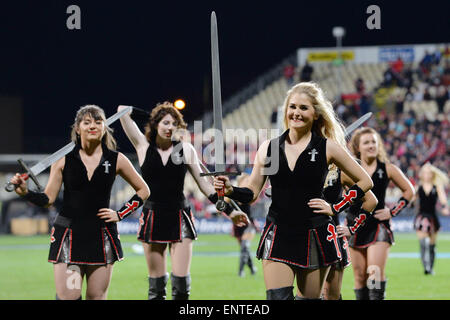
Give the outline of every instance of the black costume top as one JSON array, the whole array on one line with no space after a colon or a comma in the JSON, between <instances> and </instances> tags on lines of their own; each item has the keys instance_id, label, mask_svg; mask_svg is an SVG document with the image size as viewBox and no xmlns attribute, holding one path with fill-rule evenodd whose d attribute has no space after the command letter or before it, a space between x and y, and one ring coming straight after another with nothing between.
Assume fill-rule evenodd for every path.
<instances>
[{"instance_id":1,"label":"black costume top","mask_svg":"<svg viewBox=\"0 0 450 320\"><path fill-rule=\"evenodd\" d=\"M374 194L378 200L378 203L374 211L385 208L385 201L386 191L389 184L390 180L388 176L385 163L380 161L377 158L377 166L375 171L371 177L374 186L371 190Z\"/></svg>"},{"instance_id":2,"label":"black costume top","mask_svg":"<svg viewBox=\"0 0 450 320\"><path fill-rule=\"evenodd\" d=\"M176 141L173 144L173 150L165 166L163 165L162 160L155 143L150 143L146 153L146 156L141 168L142 177L148 185L151 191L151 195L145 202L141 217L141 222L138 234L138 240L148 243L156 242L165 243L182 241L183 236L189 237L196 240L196 232L193 220L193 216L188 203L183 192L185 176L187 171L187 166L185 162L183 153L182 142ZM189 233L184 232L185 229L191 229L190 236L185 236Z\"/></svg>"},{"instance_id":3,"label":"black costume top","mask_svg":"<svg viewBox=\"0 0 450 320\"><path fill-rule=\"evenodd\" d=\"M275 165L274 161L278 161L279 167L275 174L269 176L270 181L272 188L272 200L267 219L277 224L281 225L300 226L308 228L323 224L331 220L328 216L316 214L307 204L311 198L321 198L325 180L328 172L328 167L326 153L326 139L319 136L312 131L311 139L304 151L298 157L293 171L289 168L285 152L285 140L289 133L289 129L276 139L271 140L268 150L267 156L270 161L265 167L269 167ZM278 156L273 152L278 148ZM271 159L272 153L275 159Z\"/></svg>"},{"instance_id":4,"label":"black costume top","mask_svg":"<svg viewBox=\"0 0 450 320\"><path fill-rule=\"evenodd\" d=\"M163 163L161 156L156 148L155 144L150 144L147 150L145 160L141 167L142 177L148 185L151 191L150 197L146 200L148 201L160 203L180 203L184 201L185 197L183 192L185 177L187 171L187 167L184 160L183 151L181 142L174 142L173 146L173 150L165 166Z\"/></svg>"},{"instance_id":5,"label":"black costume top","mask_svg":"<svg viewBox=\"0 0 450 320\"><path fill-rule=\"evenodd\" d=\"M385 207L385 201L386 191L389 184L390 180L388 176L385 163L380 161L377 158L377 165L375 170L371 177L373 183L373 187L371 190L374 194L378 201L376 208L372 211L374 212ZM390 224L389 219L381 221L376 219L372 214L367 220L364 226L363 226L358 230L358 234L362 237L370 231L373 231L377 229L378 224L383 224L390 231ZM360 205L356 205L349 208L347 218L347 222L351 225L356 217L360 212Z\"/></svg>"},{"instance_id":6,"label":"black costume top","mask_svg":"<svg viewBox=\"0 0 450 320\"><path fill-rule=\"evenodd\" d=\"M52 230L49 262L57 262L64 239L68 237L70 243L69 250L69 262L76 264L90 264L97 265L106 263L106 253L105 234L111 242L111 247L118 260L122 260L123 254L115 222L106 223L97 216L99 209L110 207L110 196L113 184L115 180L118 152L110 150L102 143L102 156L89 181L86 168L79 155L80 145L76 144L75 148L65 156L65 162L62 174L64 188L62 209L55 221Z\"/></svg>"},{"instance_id":7,"label":"black costume top","mask_svg":"<svg viewBox=\"0 0 450 320\"><path fill-rule=\"evenodd\" d=\"M258 259L264 259L276 261L303 268L315 269L327 266L342 260L342 255L335 224L328 215L314 213L314 209L308 206L309 200L313 198L323 198L324 183L328 172L328 167L326 153L326 146L327 140L312 132L311 139L304 151L298 156L293 171L289 168L285 152L285 141L290 130L286 130L281 136L271 140L268 149L267 155L268 163L265 169L269 170L273 169L273 172L265 172L269 177L272 188L272 201L263 231L258 245L257 254Z\"/></svg>"},{"instance_id":8,"label":"black costume top","mask_svg":"<svg viewBox=\"0 0 450 320\"><path fill-rule=\"evenodd\" d=\"M104 224L103 220L96 216L100 208L109 208L111 191L116 175L116 171L118 152L109 150L103 143L102 148L103 153L101 159L89 181L86 168L79 154L80 146L77 144L72 152L66 155L65 159L65 163L63 171L64 197L62 209L60 215L72 219L72 224L83 223L88 223L92 226L100 226Z\"/></svg>"},{"instance_id":9,"label":"black costume top","mask_svg":"<svg viewBox=\"0 0 450 320\"><path fill-rule=\"evenodd\" d=\"M436 187L434 184L428 195L425 192L422 186L419 186L418 190L419 200L419 212L422 214L432 215L435 216L436 214L436 205L438 198Z\"/></svg>"}]
</instances>

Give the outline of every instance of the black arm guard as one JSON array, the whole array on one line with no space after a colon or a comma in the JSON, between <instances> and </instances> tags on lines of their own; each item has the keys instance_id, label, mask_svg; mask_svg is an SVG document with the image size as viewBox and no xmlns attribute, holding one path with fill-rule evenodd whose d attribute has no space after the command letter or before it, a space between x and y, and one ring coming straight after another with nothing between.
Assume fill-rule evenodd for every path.
<instances>
[{"instance_id":1,"label":"black arm guard","mask_svg":"<svg viewBox=\"0 0 450 320\"><path fill-rule=\"evenodd\" d=\"M139 108L133 107L130 115L131 119L137 122L144 122L148 121L150 114L150 113L144 110Z\"/></svg>"},{"instance_id":2,"label":"black arm guard","mask_svg":"<svg viewBox=\"0 0 450 320\"><path fill-rule=\"evenodd\" d=\"M27 194L23 196L23 198L32 203L40 207L44 207L49 203L49 199L47 195L45 193L41 192L35 192L30 190L29 189Z\"/></svg>"},{"instance_id":3,"label":"black arm guard","mask_svg":"<svg viewBox=\"0 0 450 320\"><path fill-rule=\"evenodd\" d=\"M232 205L230 203L226 202L225 201L226 205L225 210L223 211L228 217L234 209ZM215 193L208 196L208 198L214 205L218 200L218 195L219 194Z\"/></svg>"},{"instance_id":4,"label":"black arm guard","mask_svg":"<svg viewBox=\"0 0 450 320\"><path fill-rule=\"evenodd\" d=\"M366 223L367 219L371 216L371 212L369 212L363 209L362 208L358 216L354 219L353 224L354 225L348 226L348 227L351 234L352 235L362 226Z\"/></svg>"},{"instance_id":5,"label":"black arm guard","mask_svg":"<svg viewBox=\"0 0 450 320\"><path fill-rule=\"evenodd\" d=\"M356 184L355 183L348 191L337 203L332 205L331 207L334 214L336 215L342 212L352 205L355 201L360 199L364 197L365 194L360 187Z\"/></svg>"},{"instance_id":6,"label":"black arm guard","mask_svg":"<svg viewBox=\"0 0 450 320\"><path fill-rule=\"evenodd\" d=\"M226 196L241 203L246 204L250 203L253 199L254 195L253 191L250 189L245 187L243 188L233 186L233 191L230 195Z\"/></svg>"},{"instance_id":7,"label":"black arm guard","mask_svg":"<svg viewBox=\"0 0 450 320\"><path fill-rule=\"evenodd\" d=\"M228 216L232 213L234 209L232 205L230 203L226 202L226 206L224 211L223 212Z\"/></svg>"},{"instance_id":8,"label":"black arm guard","mask_svg":"<svg viewBox=\"0 0 450 320\"><path fill-rule=\"evenodd\" d=\"M394 217L398 215L404 208L406 208L409 203L409 201L403 197L401 197L393 209L390 210L391 216Z\"/></svg>"},{"instance_id":9,"label":"black arm guard","mask_svg":"<svg viewBox=\"0 0 450 320\"><path fill-rule=\"evenodd\" d=\"M139 207L143 205L144 201L136 194L118 211L117 212L117 213L119 220L122 220L138 209Z\"/></svg>"},{"instance_id":10,"label":"black arm guard","mask_svg":"<svg viewBox=\"0 0 450 320\"><path fill-rule=\"evenodd\" d=\"M208 198L214 205L218 200L218 194L216 193L212 194L211 193L208 197Z\"/></svg>"}]
</instances>

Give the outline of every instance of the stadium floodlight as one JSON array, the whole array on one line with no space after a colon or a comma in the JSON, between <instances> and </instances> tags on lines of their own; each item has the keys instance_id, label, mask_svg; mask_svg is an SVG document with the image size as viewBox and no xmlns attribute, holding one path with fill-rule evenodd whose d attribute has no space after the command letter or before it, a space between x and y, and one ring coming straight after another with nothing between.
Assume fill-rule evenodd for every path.
<instances>
[{"instance_id":1,"label":"stadium floodlight","mask_svg":"<svg viewBox=\"0 0 450 320\"><path fill-rule=\"evenodd\" d=\"M336 68L337 76L338 97L338 101L341 101L342 93L342 79L341 72L342 58L341 51L342 43L342 39L345 35L345 28L344 28L340 26L336 26L332 28L332 33L335 38L336 38L337 58Z\"/></svg>"},{"instance_id":2,"label":"stadium floodlight","mask_svg":"<svg viewBox=\"0 0 450 320\"><path fill-rule=\"evenodd\" d=\"M175 101L174 103L175 109L176 107L179 111L180 110L184 109L186 105L184 101L181 99L179 99Z\"/></svg>"},{"instance_id":3,"label":"stadium floodlight","mask_svg":"<svg viewBox=\"0 0 450 320\"><path fill-rule=\"evenodd\" d=\"M345 36L345 28L344 28L340 26L335 26L334 28L333 26L332 32L334 37L337 38L341 38Z\"/></svg>"}]
</instances>

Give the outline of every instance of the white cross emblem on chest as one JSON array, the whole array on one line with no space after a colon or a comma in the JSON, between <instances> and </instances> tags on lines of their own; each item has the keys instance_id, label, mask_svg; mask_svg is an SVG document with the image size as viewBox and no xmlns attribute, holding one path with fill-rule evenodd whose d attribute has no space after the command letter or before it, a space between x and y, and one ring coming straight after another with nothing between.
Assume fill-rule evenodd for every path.
<instances>
[{"instance_id":1,"label":"white cross emblem on chest","mask_svg":"<svg viewBox=\"0 0 450 320\"><path fill-rule=\"evenodd\" d=\"M311 156L310 162L311 160L311 162L315 162L315 157L318 153L316 149L315 148L311 150L308 154L312 155Z\"/></svg>"},{"instance_id":2,"label":"white cross emblem on chest","mask_svg":"<svg viewBox=\"0 0 450 320\"><path fill-rule=\"evenodd\" d=\"M182 159L181 155L177 152L178 153L174 153L170 156L172 156L172 160L174 164L181 164L182 160Z\"/></svg>"},{"instance_id":3,"label":"white cross emblem on chest","mask_svg":"<svg viewBox=\"0 0 450 320\"><path fill-rule=\"evenodd\" d=\"M380 168L377 172L379 176L380 179L383 178L383 170L381 169Z\"/></svg>"},{"instance_id":4,"label":"white cross emblem on chest","mask_svg":"<svg viewBox=\"0 0 450 320\"><path fill-rule=\"evenodd\" d=\"M105 168L105 173L108 174L109 172L109 167L112 165L108 162L110 161L106 161L102 164Z\"/></svg>"}]
</instances>

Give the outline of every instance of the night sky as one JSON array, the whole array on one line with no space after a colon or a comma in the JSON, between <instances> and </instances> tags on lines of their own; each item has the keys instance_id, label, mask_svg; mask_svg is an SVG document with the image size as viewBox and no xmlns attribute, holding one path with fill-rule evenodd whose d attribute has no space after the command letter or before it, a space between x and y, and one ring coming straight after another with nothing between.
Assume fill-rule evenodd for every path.
<instances>
[{"instance_id":1,"label":"night sky","mask_svg":"<svg viewBox=\"0 0 450 320\"><path fill-rule=\"evenodd\" d=\"M212 10L216 11L218 22L222 89L223 101L301 47L336 46L331 31L333 26L339 25L346 28L346 35L343 41L343 46L450 42L450 9L447 1L357 1L209 1L205 3L198 1L55 1L10 1L0 5L0 95L22 97L24 112L24 153L51 153L67 142L76 111L84 104L96 104L104 108L108 116L114 113L119 104L133 105L149 110L158 102L182 98L188 103L183 115L188 122L198 119L204 111L211 109L210 16ZM66 26L67 6L77 4L81 10L81 30L69 30ZM366 26L367 6L377 4L381 10L381 30L369 30ZM114 127L122 151L132 151L117 121Z\"/></svg>"}]
</instances>

